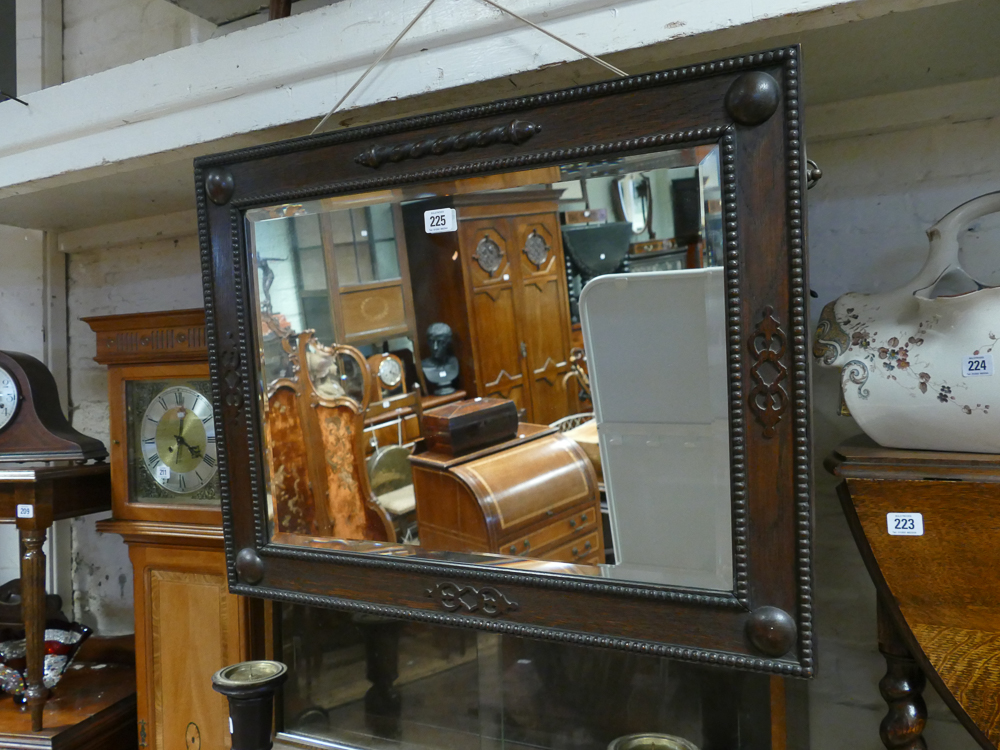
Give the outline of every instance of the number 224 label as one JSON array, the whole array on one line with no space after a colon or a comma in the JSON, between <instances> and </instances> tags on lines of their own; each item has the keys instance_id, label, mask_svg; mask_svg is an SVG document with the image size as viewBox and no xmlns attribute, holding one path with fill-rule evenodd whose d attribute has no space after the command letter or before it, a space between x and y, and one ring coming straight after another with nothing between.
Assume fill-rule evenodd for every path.
<instances>
[{"instance_id":1,"label":"number 224 label","mask_svg":"<svg viewBox=\"0 0 1000 750\"><path fill-rule=\"evenodd\" d=\"M993 359L991 354L966 357L963 361L962 373L964 377L987 376L992 376L994 371L993 364Z\"/></svg>"}]
</instances>

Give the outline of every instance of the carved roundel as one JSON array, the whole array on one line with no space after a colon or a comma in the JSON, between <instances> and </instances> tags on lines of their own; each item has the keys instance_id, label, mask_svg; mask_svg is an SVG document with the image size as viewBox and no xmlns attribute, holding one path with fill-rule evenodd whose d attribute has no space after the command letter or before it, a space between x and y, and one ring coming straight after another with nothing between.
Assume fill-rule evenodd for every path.
<instances>
[{"instance_id":1,"label":"carved roundel","mask_svg":"<svg viewBox=\"0 0 1000 750\"><path fill-rule=\"evenodd\" d=\"M481 239L478 243L476 249L476 254L472 256L478 263L482 269L491 275L499 269L503 260L503 253L498 244L488 236Z\"/></svg>"},{"instance_id":2,"label":"carved roundel","mask_svg":"<svg viewBox=\"0 0 1000 750\"><path fill-rule=\"evenodd\" d=\"M550 248L543 238L537 232L533 230L529 235L525 243L524 251L530 261L539 268L544 264L548 257Z\"/></svg>"}]
</instances>

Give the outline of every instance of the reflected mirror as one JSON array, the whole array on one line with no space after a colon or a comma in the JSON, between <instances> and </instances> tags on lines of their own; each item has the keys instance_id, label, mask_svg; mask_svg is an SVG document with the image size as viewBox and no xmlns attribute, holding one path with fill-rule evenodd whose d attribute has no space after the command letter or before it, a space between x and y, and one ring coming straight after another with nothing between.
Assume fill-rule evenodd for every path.
<instances>
[{"instance_id":1,"label":"reflected mirror","mask_svg":"<svg viewBox=\"0 0 1000 750\"><path fill-rule=\"evenodd\" d=\"M567 565L568 573L732 591L733 570L728 443L725 287L718 237L707 229L722 223L718 148L717 144L540 168L250 210L246 215L255 280L255 316L260 325L261 416L265 437L268 518L271 537L292 544L353 540L408 545L415 555L438 552L511 556ZM581 299L592 300L581 323ZM629 222L613 220L625 207Z\"/></svg>"}]
</instances>

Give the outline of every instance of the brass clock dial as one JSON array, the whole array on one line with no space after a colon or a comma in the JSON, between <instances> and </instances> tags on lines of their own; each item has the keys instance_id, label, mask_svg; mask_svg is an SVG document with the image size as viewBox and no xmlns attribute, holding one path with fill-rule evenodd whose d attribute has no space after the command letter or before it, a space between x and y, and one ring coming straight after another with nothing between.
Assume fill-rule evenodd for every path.
<instances>
[{"instance_id":1,"label":"brass clock dial","mask_svg":"<svg viewBox=\"0 0 1000 750\"><path fill-rule=\"evenodd\" d=\"M11 421L14 417L17 411L17 407L20 399L20 395L16 378L5 368L0 367L0 430L4 429Z\"/></svg>"},{"instance_id":2,"label":"brass clock dial","mask_svg":"<svg viewBox=\"0 0 1000 750\"><path fill-rule=\"evenodd\" d=\"M216 440L212 407L206 396L191 388L177 385L166 388L152 398L145 410L138 436L144 467L155 482L167 491L177 494L188 494L201 489L213 479L217 467Z\"/></svg>"}]
</instances>

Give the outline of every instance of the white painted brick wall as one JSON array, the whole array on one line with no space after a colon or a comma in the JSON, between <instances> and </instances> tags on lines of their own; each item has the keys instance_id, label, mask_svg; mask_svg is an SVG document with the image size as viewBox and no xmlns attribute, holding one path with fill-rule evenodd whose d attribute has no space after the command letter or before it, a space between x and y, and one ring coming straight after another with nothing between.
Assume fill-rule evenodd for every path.
<instances>
[{"instance_id":1,"label":"white painted brick wall","mask_svg":"<svg viewBox=\"0 0 1000 750\"><path fill-rule=\"evenodd\" d=\"M165 0L74 0L64 3L63 70L66 82L209 39L215 30L216 26Z\"/></svg>"},{"instance_id":2,"label":"white painted brick wall","mask_svg":"<svg viewBox=\"0 0 1000 750\"><path fill-rule=\"evenodd\" d=\"M95 335L80 317L202 307L201 274L197 244L193 237L179 242L164 241L106 250L70 254L68 276L70 389L75 428L109 443L109 426L106 367L93 361L96 344ZM133 632L132 570L126 546L119 536L98 534L93 528L97 515L74 521L73 583L74 587L74 617L107 635Z\"/></svg>"},{"instance_id":3,"label":"white painted brick wall","mask_svg":"<svg viewBox=\"0 0 1000 750\"><path fill-rule=\"evenodd\" d=\"M42 281L43 277L42 232L0 226L0 333L0 349L19 351L40 359L44 358ZM17 532L13 525L2 524L0 528L0 584L20 576L19 567Z\"/></svg>"}]
</instances>

